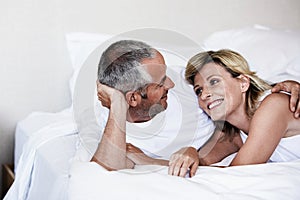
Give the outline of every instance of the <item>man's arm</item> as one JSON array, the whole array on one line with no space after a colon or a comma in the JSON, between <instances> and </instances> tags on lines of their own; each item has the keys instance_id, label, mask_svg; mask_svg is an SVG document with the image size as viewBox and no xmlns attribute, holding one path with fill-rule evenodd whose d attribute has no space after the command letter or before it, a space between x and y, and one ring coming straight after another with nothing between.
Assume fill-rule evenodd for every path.
<instances>
[{"instance_id":1,"label":"man's arm","mask_svg":"<svg viewBox=\"0 0 300 200\"><path fill-rule=\"evenodd\" d=\"M138 165L160 165L167 166L169 165L169 161L168 160L158 159L153 158L148 156L141 150L137 147L129 143L127 145L127 157L133 162Z\"/></svg>"},{"instance_id":2,"label":"man's arm","mask_svg":"<svg viewBox=\"0 0 300 200\"><path fill-rule=\"evenodd\" d=\"M300 100L299 102L300 94L300 83L295 81L289 80L285 81L280 83L278 83L272 88L272 92L277 92L282 91L289 92L291 93L290 104L290 110L295 113L294 114L295 118L298 118L300 115Z\"/></svg>"},{"instance_id":3,"label":"man's arm","mask_svg":"<svg viewBox=\"0 0 300 200\"><path fill-rule=\"evenodd\" d=\"M94 161L108 170L116 170L128 168L133 168L133 163L128 160L126 156L126 116L128 108L129 107L125 99L124 95L120 92L116 90L101 84L97 82L98 93L98 97L102 104L103 105L110 108L108 120L102 137L97 149L91 161Z\"/></svg>"}]
</instances>

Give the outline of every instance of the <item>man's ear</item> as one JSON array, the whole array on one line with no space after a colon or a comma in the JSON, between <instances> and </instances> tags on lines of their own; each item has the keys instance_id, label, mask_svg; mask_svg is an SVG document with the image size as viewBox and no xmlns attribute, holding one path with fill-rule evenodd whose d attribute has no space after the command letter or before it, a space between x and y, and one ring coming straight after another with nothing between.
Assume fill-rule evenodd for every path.
<instances>
[{"instance_id":1,"label":"man's ear","mask_svg":"<svg viewBox=\"0 0 300 200\"><path fill-rule=\"evenodd\" d=\"M241 91L244 92L245 92L249 89L250 85L250 78L248 76L241 74L239 77L240 81Z\"/></svg>"},{"instance_id":2,"label":"man's ear","mask_svg":"<svg viewBox=\"0 0 300 200\"><path fill-rule=\"evenodd\" d=\"M138 103L139 96L136 92L132 91L130 91L126 93L125 96L127 102L130 106L135 107Z\"/></svg>"}]
</instances>

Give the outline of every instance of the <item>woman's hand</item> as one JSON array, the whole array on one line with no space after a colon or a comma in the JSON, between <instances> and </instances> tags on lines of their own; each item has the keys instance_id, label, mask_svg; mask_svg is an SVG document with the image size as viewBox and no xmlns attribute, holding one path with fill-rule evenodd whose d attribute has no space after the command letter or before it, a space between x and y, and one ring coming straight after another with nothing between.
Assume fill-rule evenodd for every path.
<instances>
[{"instance_id":1,"label":"woman's hand","mask_svg":"<svg viewBox=\"0 0 300 200\"><path fill-rule=\"evenodd\" d=\"M196 149L192 147L185 147L174 153L171 157L169 163L169 169L168 173L171 175L179 176L184 178L189 169L190 170L189 173L190 177L194 176L199 165L199 158L198 153Z\"/></svg>"}]
</instances>

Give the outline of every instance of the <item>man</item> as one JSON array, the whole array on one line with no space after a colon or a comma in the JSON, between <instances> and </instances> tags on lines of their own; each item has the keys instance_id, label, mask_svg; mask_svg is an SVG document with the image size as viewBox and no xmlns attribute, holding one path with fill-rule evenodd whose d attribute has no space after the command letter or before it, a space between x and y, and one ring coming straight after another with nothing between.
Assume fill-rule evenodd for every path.
<instances>
[{"instance_id":1,"label":"man","mask_svg":"<svg viewBox=\"0 0 300 200\"><path fill-rule=\"evenodd\" d=\"M190 167L190 177L195 173L199 164L198 154L197 150L212 136L215 127L207 117L200 109L196 109L197 102L189 102L196 98L189 96L188 89L182 84L181 93L185 93L178 99L185 100L182 104L182 111L189 104L193 104L192 112L185 112L188 114L198 112L195 116L191 116L189 119L194 118L190 126L186 124L184 120L186 116L183 111L184 118L176 113L181 110L178 106L172 109L174 103L173 98L169 98L175 85L173 81L165 74L167 70L163 56L159 52L143 42L129 40L125 40L114 43L102 54L98 68L98 97L104 107L109 108L109 112L107 122L104 128L102 137L99 143L96 151L91 160L96 162L108 170L117 170L127 168L133 168L137 161L136 157L126 151L139 153L140 150L131 145L125 145L128 141L142 150L149 156L142 156L138 161L143 160L142 163L154 164L169 165L168 158L170 159L171 153L175 152L171 158L170 162L172 166L169 171L169 174L184 176ZM230 154L237 151L241 144L239 137L220 139L222 132L217 132L203 149L199 155L205 160L205 164L211 164L220 160ZM293 97L291 101L295 107L295 99L298 99L299 91L299 84L292 82L286 82L277 87L276 91L281 89L288 90L293 87ZM177 118L169 119L177 116L182 123L179 127L173 127L177 124L167 125L171 121L177 120ZM139 137L139 133L148 129L151 129L143 137ZM154 123L155 131L150 123L156 121L163 122L158 126ZM130 133L139 127L138 133L132 134ZM300 113L299 105L295 113ZM172 114L168 114L170 110L176 110ZM155 132L150 138L149 132ZM162 146L165 148L155 151ZM164 112L166 116L161 117ZM133 141L129 141L128 136ZM176 79L175 75L172 79ZM205 152L204 156L201 154Z\"/></svg>"}]
</instances>

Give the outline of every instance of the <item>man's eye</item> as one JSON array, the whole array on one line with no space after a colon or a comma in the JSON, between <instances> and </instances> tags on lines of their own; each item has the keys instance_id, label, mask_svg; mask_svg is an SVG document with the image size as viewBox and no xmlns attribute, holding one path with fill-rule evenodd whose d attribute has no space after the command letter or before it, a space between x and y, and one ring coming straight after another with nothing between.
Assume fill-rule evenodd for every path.
<instances>
[{"instance_id":1,"label":"man's eye","mask_svg":"<svg viewBox=\"0 0 300 200\"><path fill-rule=\"evenodd\" d=\"M156 87L157 89L163 87L164 85L164 83L159 83L161 84L157 84Z\"/></svg>"},{"instance_id":2,"label":"man's eye","mask_svg":"<svg viewBox=\"0 0 300 200\"><path fill-rule=\"evenodd\" d=\"M198 88L195 90L196 95L198 96L202 94L202 89Z\"/></svg>"}]
</instances>

